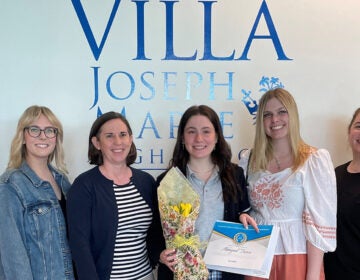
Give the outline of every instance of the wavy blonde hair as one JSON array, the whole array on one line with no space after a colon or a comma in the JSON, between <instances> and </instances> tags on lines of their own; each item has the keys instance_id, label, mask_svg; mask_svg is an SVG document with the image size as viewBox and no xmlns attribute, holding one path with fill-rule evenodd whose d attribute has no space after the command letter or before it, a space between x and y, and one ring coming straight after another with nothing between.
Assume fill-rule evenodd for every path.
<instances>
[{"instance_id":1,"label":"wavy blonde hair","mask_svg":"<svg viewBox=\"0 0 360 280\"><path fill-rule=\"evenodd\" d=\"M22 163L26 158L26 147L24 144L24 130L35 121L42 115L46 117L53 126L57 128L58 132L56 138L56 145L54 151L49 155L48 160L48 164L55 160L55 164L58 169L66 174L67 172L66 166L64 158L64 152L62 143L63 141L63 129L62 125L58 119L50 109L44 106L33 105L27 108L19 119L15 135L12 141L11 146L9 160L8 164L7 169L19 168Z\"/></svg>"},{"instance_id":2,"label":"wavy blonde hair","mask_svg":"<svg viewBox=\"0 0 360 280\"><path fill-rule=\"evenodd\" d=\"M303 165L311 152L311 147L304 142L300 134L300 127L298 109L295 101L292 95L284 89L280 88L276 88L268 91L260 98L256 121L256 130L254 144L250 161L250 170L254 172L261 170L266 170L269 161L273 159L273 148L271 138L266 135L263 120L263 116L266 104L270 99L274 98L278 99L287 110L289 118L289 129L288 136L292 155L294 159L294 163L291 169L294 171Z\"/></svg>"}]
</instances>

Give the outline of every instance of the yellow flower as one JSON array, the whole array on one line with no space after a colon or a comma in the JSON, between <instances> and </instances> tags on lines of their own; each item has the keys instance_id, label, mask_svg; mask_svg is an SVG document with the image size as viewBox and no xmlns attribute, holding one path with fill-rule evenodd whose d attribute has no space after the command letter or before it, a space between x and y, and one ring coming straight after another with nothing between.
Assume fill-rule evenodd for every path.
<instances>
[{"instance_id":1,"label":"yellow flower","mask_svg":"<svg viewBox=\"0 0 360 280\"><path fill-rule=\"evenodd\" d=\"M180 209L179 209L178 205L175 205L171 206L172 209L179 213L180 213Z\"/></svg>"},{"instance_id":2,"label":"yellow flower","mask_svg":"<svg viewBox=\"0 0 360 280\"><path fill-rule=\"evenodd\" d=\"M192 205L189 203L180 203L180 213L185 217L189 216L190 212L191 214L192 209Z\"/></svg>"},{"instance_id":3,"label":"yellow flower","mask_svg":"<svg viewBox=\"0 0 360 280\"><path fill-rule=\"evenodd\" d=\"M176 205L169 206L171 207L171 208L180 214L184 217L188 217L192 211L192 205L189 203L185 203L181 202L180 204Z\"/></svg>"}]
</instances>

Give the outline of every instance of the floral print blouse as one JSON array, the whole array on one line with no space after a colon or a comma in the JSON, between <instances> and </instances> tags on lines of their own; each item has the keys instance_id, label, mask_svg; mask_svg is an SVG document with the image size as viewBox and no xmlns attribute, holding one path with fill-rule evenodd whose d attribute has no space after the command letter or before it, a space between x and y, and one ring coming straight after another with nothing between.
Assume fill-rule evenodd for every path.
<instances>
[{"instance_id":1,"label":"floral print blouse","mask_svg":"<svg viewBox=\"0 0 360 280\"><path fill-rule=\"evenodd\" d=\"M255 219L258 224L271 224L279 227L279 237L276 250L276 254L302 254L306 253L306 239L315 246L325 252L335 250L336 244L336 182L334 170L330 155L328 151L324 149L314 150L303 166L294 172L289 168L276 173L272 173L268 171L261 171L253 173L249 172L248 177L248 190L249 198L252 209L250 215ZM250 152L248 150L242 154L239 165L246 171Z\"/></svg>"}]
</instances>

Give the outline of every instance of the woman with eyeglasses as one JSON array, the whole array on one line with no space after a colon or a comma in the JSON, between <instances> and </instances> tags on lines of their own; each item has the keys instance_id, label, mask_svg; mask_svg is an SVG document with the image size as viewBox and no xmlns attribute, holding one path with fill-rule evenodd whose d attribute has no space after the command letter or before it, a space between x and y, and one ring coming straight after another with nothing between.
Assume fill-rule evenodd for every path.
<instances>
[{"instance_id":1,"label":"woman with eyeglasses","mask_svg":"<svg viewBox=\"0 0 360 280\"><path fill-rule=\"evenodd\" d=\"M66 169L62 144L63 138L63 131L61 123L49 108L35 105L26 109L19 119L15 136L12 141L9 162L6 170L0 178L0 279L74 279L71 257L67 239L66 228L65 198L70 185L66 175ZM52 166L54 161L56 167Z\"/></svg>"}]
</instances>

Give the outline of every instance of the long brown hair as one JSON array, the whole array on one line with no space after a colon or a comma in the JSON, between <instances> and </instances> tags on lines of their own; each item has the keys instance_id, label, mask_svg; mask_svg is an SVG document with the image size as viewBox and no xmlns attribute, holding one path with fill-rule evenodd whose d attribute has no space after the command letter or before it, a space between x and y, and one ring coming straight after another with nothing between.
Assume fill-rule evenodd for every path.
<instances>
[{"instance_id":1,"label":"long brown hair","mask_svg":"<svg viewBox=\"0 0 360 280\"><path fill-rule=\"evenodd\" d=\"M221 124L218 116L214 110L208 106L204 105L195 106L195 104L187 109L182 116L179 124L176 143L174 148L172 160L170 162L170 167L175 166L181 170L183 174L186 174L186 167L190 157L189 153L183 145L184 133L185 127L190 118L196 115L201 115L207 117L214 127L217 138L217 142L214 149L211 154L212 161L219 169L220 178L223 185L223 198L226 203L235 199L237 192L234 167L231 161L232 154L231 153L231 149L229 145L226 141L223 134Z\"/></svg>"}]
</instances>

